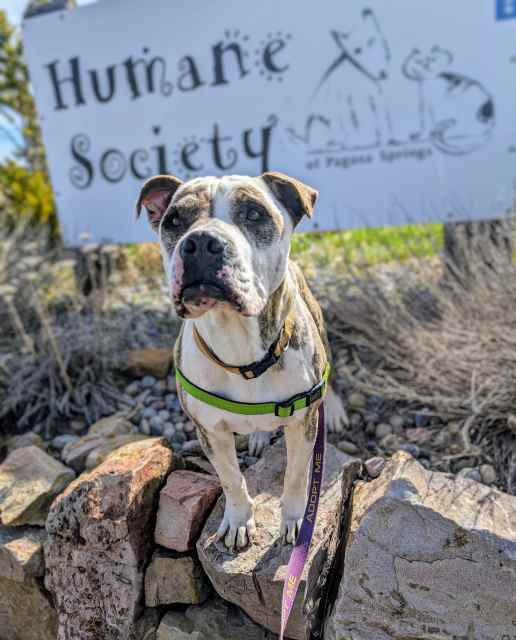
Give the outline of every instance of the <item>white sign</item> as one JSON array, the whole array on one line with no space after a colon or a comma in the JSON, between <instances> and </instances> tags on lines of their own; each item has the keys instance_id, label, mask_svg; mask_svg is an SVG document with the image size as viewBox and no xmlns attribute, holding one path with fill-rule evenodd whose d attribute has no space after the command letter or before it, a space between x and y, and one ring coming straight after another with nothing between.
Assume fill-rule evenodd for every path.
<instances>
[{"instance_id":1,"label":"white sign","mask_svg":"<svg viewBox=\"0 0 516 640\"><path fill-rule=\"evenodd\" d=\"M24 23L24 41L41 120L60 220L66 241L76 245L86 233L95 241L136 242L153 239L144 221L134 222L133 209L139 188L146 177L165 172L184 178L232 173L256 175L268 169L286 172L321 190L315 217L302 228L332 229L500 216L510 207L516 168L516 0L385 0L301 2L297 0L221 0L177 2L166 0L106 0L89 6L30 19Z\"/></svg>"}]
</instances>

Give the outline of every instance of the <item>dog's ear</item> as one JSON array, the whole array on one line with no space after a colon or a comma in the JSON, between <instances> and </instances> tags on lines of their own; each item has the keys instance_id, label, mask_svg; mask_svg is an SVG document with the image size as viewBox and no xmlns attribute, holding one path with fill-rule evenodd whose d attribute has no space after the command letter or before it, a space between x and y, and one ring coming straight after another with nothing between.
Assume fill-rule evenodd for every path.
<instances>
[{"instance_id":1,"label":"dog's ear","mask_svg":"<svg viewBox=\"0 0 516 640\"><path fill-rule=\"evenodd\" d=\"M142 207L146 208L149 222L154 231L157 231L161 220L170 203L173 196L177 190L182 184L181 180L173 176L165 175L158 175L147 180L144 184L140 192L136 205L136 215L139 217Z\"/></svg>"},{"instance_id":2,"label":"dog's ear","mask_svg":"<svg viewBox=\"0 0 516 640\"><path fill-rule=\"evenodd\" d=\"M314 207L319 193L311 187L296 179L279 172L265 172L261 177L275 196L288 212L292 218L295 226L300 222L304 215L312 217Z\"/></svg>"}]
</instances>

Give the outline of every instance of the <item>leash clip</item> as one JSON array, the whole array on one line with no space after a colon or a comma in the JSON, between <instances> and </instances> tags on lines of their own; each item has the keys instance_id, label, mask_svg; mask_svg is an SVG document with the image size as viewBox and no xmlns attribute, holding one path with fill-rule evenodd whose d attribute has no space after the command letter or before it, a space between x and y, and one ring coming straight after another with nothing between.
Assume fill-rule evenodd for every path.
<instances>
[{"instance_id":1,"label":"leash clip","mask_svg":"<svg viewBox=\"0 0 516 640\"><path fill-rule=\"evenodd\" d=\"M305 406L300 408L308 408L310 405L323 397L326 385L326 381L324 379L307 392L301 393L293 396L285 401L276 403L274 411L276 417L291 417L296 410L296 402L300 400L305 400ZM283 413L287 411L288 409L288 413Z\"/></svg>"}]
</instances>

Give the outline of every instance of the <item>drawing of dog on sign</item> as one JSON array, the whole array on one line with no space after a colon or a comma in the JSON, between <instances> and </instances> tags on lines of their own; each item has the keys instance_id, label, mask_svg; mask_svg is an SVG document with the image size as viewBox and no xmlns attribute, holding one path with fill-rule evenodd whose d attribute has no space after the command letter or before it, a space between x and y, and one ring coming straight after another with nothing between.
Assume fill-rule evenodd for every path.
<instances>
[{"instance_id":1,"label":"drawing of dog on sign","mask_svg":"<svg viewBox=\"0 0 516 640\"><path fill-rule=\"evenodd\" d=\"M350 30L332 30L331 35L338 48L338 56L325 71L315 91L310 114L301 133L290 128L291 137L307 144L313 150L366 149L392 143L392 125L384 89L389 76L389 66L391 58L389 46L374 12L367 8L362 10L357 23Z\"/></svg>"}]
</instances>

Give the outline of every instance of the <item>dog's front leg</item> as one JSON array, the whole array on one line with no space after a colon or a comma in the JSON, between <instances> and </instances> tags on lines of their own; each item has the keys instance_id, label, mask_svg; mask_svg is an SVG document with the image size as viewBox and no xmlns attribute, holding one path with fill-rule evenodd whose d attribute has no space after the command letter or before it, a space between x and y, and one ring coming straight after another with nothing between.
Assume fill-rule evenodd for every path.
<instances>
[{"instance_id":1,"label":"dog's front leg","mask_svg":"<svg viewBox=\"0 0 516 640\"><path fill-rule=\"evenodd\" d=\"M224 422L219 422L213 430L208 431L197 423L197 430L198 438L206 455L216 471L221 482L225 497L225 509L223 518L217 532L217 539L224 538L224 542L227 547L234 550L244 548L250 541L255 529L253 510L253 502L248 493L245 480L239 468L236 452L234 437Z\"/></svg>"},{"instance_id":2,"label":"dog's front leg","mask_svg":"<svg viewBox=\"0 0 516 640\"><path fill-rule=\"evenodd\" d=\"M317 421L318 417L317 408L314 406L309 409L304 420L299 422L294 422L284 427L287 455L287 464L285 473L283 493L281 500L281 526L280 531L285 543L295 543L302 521L306 504L307 496L308 473L315 439L317 431Z\"/></svg>"}]
</instances>

